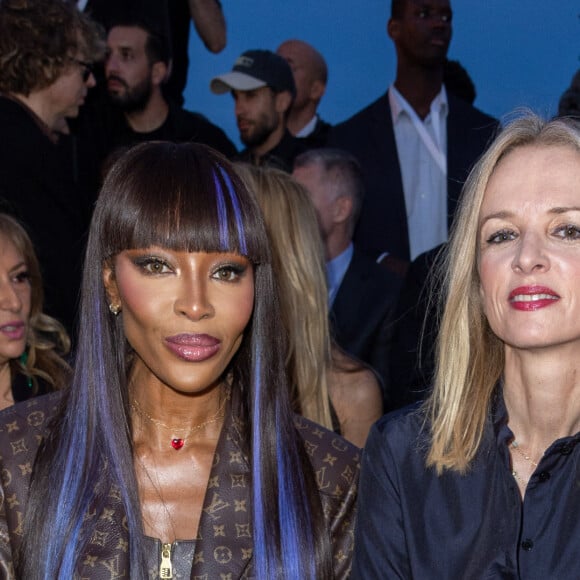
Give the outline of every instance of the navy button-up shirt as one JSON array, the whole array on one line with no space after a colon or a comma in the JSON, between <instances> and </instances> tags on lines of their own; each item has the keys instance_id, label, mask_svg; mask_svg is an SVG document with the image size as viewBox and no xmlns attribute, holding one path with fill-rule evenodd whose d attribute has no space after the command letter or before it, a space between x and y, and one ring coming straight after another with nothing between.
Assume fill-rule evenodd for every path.
<instances>
[{"instance_id":1,"label":"navy button-up shirt","mask_svg":"<svg viewBox=\"0 0 580 580\"><path fill-rule=\"evenodd\" d=\"M480 449L466 476L448 470L438 477L433 469L425 469L425 456L430 443L421 410L410 409L384 416L372 429L365 447L359 493L359 513L356 533L353 579L368 579L466 580L471 579L579 580L580 576L580 498L579 435L555 441L544 454L529 482L523 502L512 474L508 444L515 438L507 425L507 414L502 398L498 397L493 414L488 422Z\"/></svg>"}]
</instances>

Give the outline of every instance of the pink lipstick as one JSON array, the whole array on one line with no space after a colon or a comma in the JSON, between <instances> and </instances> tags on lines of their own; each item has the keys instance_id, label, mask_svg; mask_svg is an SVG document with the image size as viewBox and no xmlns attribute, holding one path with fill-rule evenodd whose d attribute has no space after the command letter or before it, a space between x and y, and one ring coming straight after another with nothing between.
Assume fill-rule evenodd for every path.
<instances>
[{"instance_id":1,"label":"pink lipstick","mask_svg":"<svg viewBox=\"0 0 580 580\"><path fill-rule=\"evenodd\" d=\"M510 292L509 297L510 306L515 309L525 311L534 311L552 305L560 299L558 294L548 287L534 285L532 286L524 286L516 288Z\"/></svg>"},{"instance_id":2,"label":"pink lipstick","mask_svg":"<svg viewBox=\"0 0 580 580\"><path fill-rule=\"evenodd\" d=\"M214 356L219 350L221 346L221 340L206 334L189 334L185 333L164 338L166 346L175 354L180 358L189 362L202 362Z\"/></svg>"},{"instance_id":3,"label":"pink lipstick","mask_svg":"<svg viewBox=\"0 0 580 580\"><path fill-rule=\"evenodd\" d=\"M1 334L10 340L20 340L24 338L26 330L26 325L21 321L12 321L7 323L0 326L0 334Z\"/></svg>"}]
</instances>

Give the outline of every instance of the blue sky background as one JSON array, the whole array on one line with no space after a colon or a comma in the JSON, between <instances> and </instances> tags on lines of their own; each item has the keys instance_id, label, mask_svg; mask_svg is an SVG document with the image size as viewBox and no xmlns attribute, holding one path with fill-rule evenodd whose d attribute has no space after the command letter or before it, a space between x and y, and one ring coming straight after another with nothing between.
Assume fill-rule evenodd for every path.
<instances>
[{"instance_id":1,"label":"blue sky background","mask_svg":"<svg viewBox=\"0 0 580 580\"><path fill-rule=\"evenodd\" d=\"M267 48L273 50L285 39L298 38L313 44L326 58L329 68L329 83L320 108L321 116L333 124L344 120L382 94L394 77L396 63L393 45L385 32L391 3L387 0L221 0L228 26L228 45L221 54L215 56L207 51L195 33L191 33L189 78L185 94L185 108L201 112L224 129L236 145L240 146L233 111L233 101L229 95L215 96L209 90L209 81L214 76L230 70L237 56L249 48ZM455 0L452 4L454 12L454 29L448 58L459 60L466 67L477 88L476 106L499 119L518 107L528 107L544 115L551 115L556 111L559 98L580 66L580 0Z\"/></svg>"}]
</instances>

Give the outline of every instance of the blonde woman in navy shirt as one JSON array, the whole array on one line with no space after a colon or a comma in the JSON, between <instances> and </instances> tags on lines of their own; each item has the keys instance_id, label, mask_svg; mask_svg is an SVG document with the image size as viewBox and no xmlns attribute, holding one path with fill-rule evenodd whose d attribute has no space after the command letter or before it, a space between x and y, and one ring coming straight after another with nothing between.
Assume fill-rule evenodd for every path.
<instances>
[{"instance_id":1,"label":"blonde woman in navy shirt","mask_svg":"<svg viewBox=\"0 0 580 580\"><path fill-rule=\"evenodd\" d=\"M473 170L464 189L460 212L443 266L445 301L439 339L434 391L424 406L383 418L370 433L363 462L353 577L362 578L470 579L474 578L577 579L580 548L579 485L580 433L580 125L565 119L545 122L531 115L513 122L499 136Z\"/></svg>"}]
</instances>

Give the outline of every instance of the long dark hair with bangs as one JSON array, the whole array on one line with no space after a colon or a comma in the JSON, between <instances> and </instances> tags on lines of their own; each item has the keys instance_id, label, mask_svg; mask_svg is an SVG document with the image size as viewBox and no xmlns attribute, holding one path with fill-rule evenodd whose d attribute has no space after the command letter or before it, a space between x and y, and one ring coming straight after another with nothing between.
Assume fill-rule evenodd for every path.
<instances>
[{"instance_id":1,"label":"long dark hair with bangs","mask_svg":"<svg viewBox=\"0 0 580 580\"><path fill-rule=\"evenodd\" d=\"M147 578L141 540L143 532L133 461L127 378L131 358L120 320L109 314L102 269L119 251L156 245L178 251L236 252L246 256L254 265L255 287L254 311L241 346L227 370L233 378L232 411L246 424L245 442L251 462L255 576L259 578L332 578L330 548L313 471L294 426L283 359L284 347L266 233L258 205L223 157L204 146L191 144L147 143L130 150L113 166L106 179L91 224L84 271L78 349L73 379L53 428L36 460L24 522L24 535L16 560L17 575L29 579L74 578L83 550L90 541L92 530L84 520L89 509L101 509L112 485L118 489L126 511L132 578Z\"/></svg>"}]
</instances>

